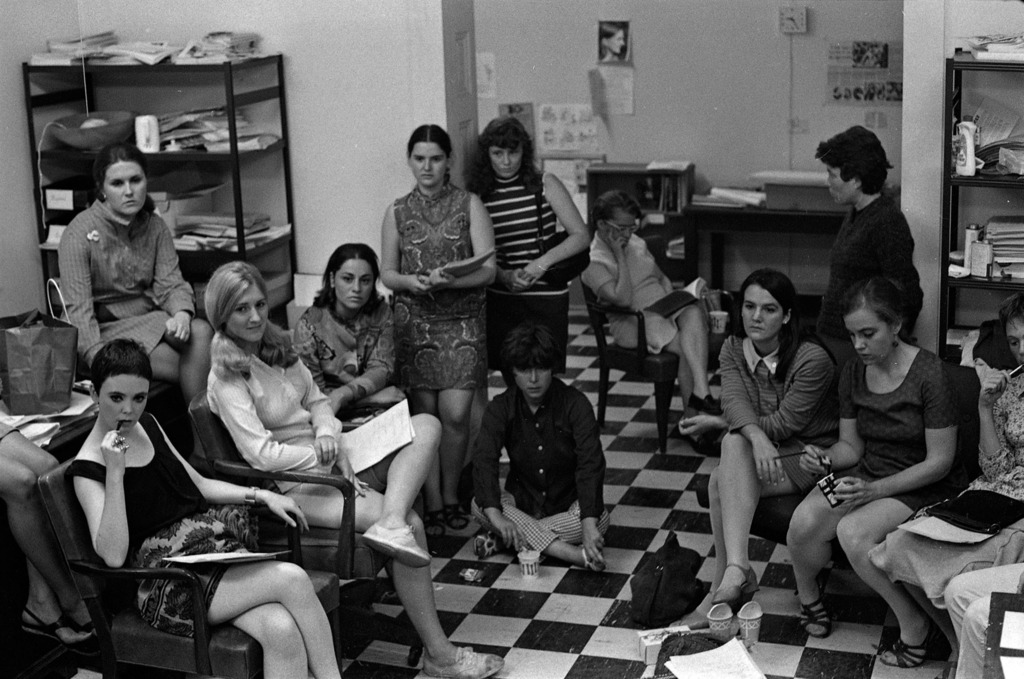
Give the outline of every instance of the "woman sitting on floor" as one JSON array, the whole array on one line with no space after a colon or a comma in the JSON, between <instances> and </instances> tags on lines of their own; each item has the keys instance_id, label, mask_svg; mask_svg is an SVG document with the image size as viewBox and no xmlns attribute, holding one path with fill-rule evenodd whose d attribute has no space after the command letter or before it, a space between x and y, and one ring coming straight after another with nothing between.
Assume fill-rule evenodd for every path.
<instances>
[{"instance_id":1,"label":"woman sitting on floor","mask_svg":"<svg viewBox=\"0 0 1024 679\"><path fill-rule=\"evenodd\" d=\"M424 644L424 670L427 675L481 679L498 671L504 664L499 657L457 647L450 643L438 620L422 522L411 507L437 454L441 426L433 415L413 416L414 441L356 474L348 458L341 424L334 416L329 400L318 389L308 369L297 358L286 333L268 320L267 285L254 265L236 260L219 267L210 278L205 295L206 312L216 332L212 346L212 367L207 388L211 410L221 418L243 458L255 468L269 470L297 470L327 474L342 474L356 486L355 525L372 547L394 557L393 572L396 591ZM340 490L319 484L278 484L301 507L311 525L337 529L345 508Z\"/></svg>"},{"instance_id":2,"label":"woman sitting on floor","mask_svg":"<svg viewBox=\"0 0 1024 679\"><path fill-rule=\"evenodd\" d=\"M368 245L361 243L347 243L337 248L328 260L323 277L323 285L310 308L305 311L295 329L293 346L321 391L328 396L334 412L367 403L366 398L378 403L403 401L405 395L391 384L394 374L395 353L391 307L376 288L380 273L377 256Z\"/></svg>"},{"instance_id":3,"label":"woman sitting on floor","mask_svg":"<svg viewBox=\"0 0 1024 679\"><path fill-rule=\"evenodd\" d=\"M636 235L643 215L639 204L623 191L609 191L599 196L590 212L598 232L591 245L591 263L581 276L583 281L601 301L638 311L661 299L673 290L672 282L658 267L644 240ZM692 412L701 411L715 415L721 415L720 403L710 394L707 371L708 361L708 330L704 314L699 305L691 304L669 318L650 312L643 312L649 352L660 353L663 349L679 355L678 384L684 407ZM631 314L611 314L609 318L610 329L617 345L625 347L635 347L637 342L637 318Z\"/></svg>"},{"instance_id":4,"label":"woman sitting on floor","mask_svg":"<svg viewBox=\"0 0 1024 679\"><path fill-rule=\"evenodd\" d=\"M701 414L682 420L679 427L686 436L728 431L723 439L720 465L711 474L709 485L710 510L715 541L716 569L710 593L692 615L693 621L703 621L711 606L724 601L736 610L753 596L758 581L750 566L747 546L754 513L760 497L807 492L816 482L817 476L800 468L798 456L806 444L828 447L836 440L839 422L836 364L828 353L814 338L801 336L794 286L786 275L773 269L760 269L750 274L740 287L742 326L726 340L720 355L721 395L724 417Z\"/></svg>"},{"instance_id":5,"label":"woman sitting on floor","mask_svg":"<svg viewBox=\"0 0 1024 679\"><path fill-rule=\"evenodd\" d=\"M292 499L263 489L250 489L201 476L174 449L156 420L145 412L152 371L145 349L132 340L114 339L98 351L92 364L93 399L98 403L97 421L68 472L87 520L94 549L108 566L161 567L166 557L241 550L253 546L246 512L234 505L262 503L290 526L308 527L303 513ZM341 677L328 620L305 570L294 564L272 560L233 565L213 564L190 567L201 579L210 624L230 623L254 637L263 649L264 674L268 679L321 678ZM146 580L140 584L135 602L143 619L157 629L182 636L194 636L191 608L179 605L187 596L188 582L169 580Z\"/></svg>"},{"instance_id":6,"label":"woman sitting on floor","mask_svg":"<svg viewBox=\"0 0 1024 679\"><path fill-rule=\"evenodd\" d=\"M485 530L497 534L508 548L536 550L575 565L599 571L605 568L603 536L611 522L603 501L605 462L591 403L577 390L553 376L553 367L559 364L560 349L548 327L528 320L510 331L502 346L503 363L514 377L514 383L487 406L474 450L474 488L473 513ZM499 482L499 461L503 448L508 452L510 467L503 492ZM490 556L494 549L487 546L486 536L478 536L475 545L478 557Z\"/></svg>"},{"instance_id":7,"label":"woman sitting on floor","mask_svg":"<svg viewBox=\"0 0 1024 679\"><path fill-rule=\"evenodd\" d=\"M919 508L955 494L966 485L962 468L955 461L958 416L949 381L938 356L900 340L902 309L898 288L887 279L876 277L858 283L848 291L843 304L844 320L859 359L846 362L840 381L840 439L827 449L809 445L801 460L802 469L813 474L826 474L830 465L838 472L834 498L842 503L832 507L823 492L811 492L798 507L791 520L787 540L794 567L802 613L802 625L809 635L822 638L831 632L831 623L817 576L831 558L831 540L837 536L856 573L890 605L900 625L900 635L890 648L879 651L882 664L904 667L917 666L924 660L926 648L935 636L907 591L894 583L869 560L868 552Z\"/></svg>"},{"instance_id":8,"label":"woman sitting on floor","mask_svg":"<svg viewBox=\"0 0 1024 679\"><path fill-rule=\"evenodd\" d=\"M937 541L901 530L890 533L885 542L871 551L871 560L895 582L911 587L912 594L922 593L934 605L948 608L953 624L947 635L959 639L958 677L978 677L982 675L985 642L983 633L988 619L988 594L994 591L1019 592L1019 583L1024 567L1024 519L1004 528L998 535L975 544L956 544ZM977 369L981 383L978 401L980 424L979 458L982 474L971 483L967 490L986 490L1024 501L1024 401L1020 398L1024 387L1024 375L1008 379L1006 371L992 369L977 358ZM1024 363L1024 293L1016 293L1002 303L998 313L1011 351L1019 363ZM916 613L918 627L926 627L928 619L926 612L919 609Z\"/></svg>"}]
</instances>

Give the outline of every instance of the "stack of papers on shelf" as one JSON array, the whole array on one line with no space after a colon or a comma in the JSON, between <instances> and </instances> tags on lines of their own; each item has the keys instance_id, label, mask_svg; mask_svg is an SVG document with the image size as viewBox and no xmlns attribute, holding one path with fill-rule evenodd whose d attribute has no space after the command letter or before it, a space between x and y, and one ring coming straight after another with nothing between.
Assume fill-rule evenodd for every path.
<instances>
[{"instance_id":1,"label":"stack of papers on shelf","mask_svg":"<svg viewBox=\"0 0 1024 679\"><path fill-rule=\"evenodd\" d=\"M739 205L764 206L766 199L766 194L761 191L756 191L744 189L712 187L709 195L720 200L734 203Z\"/></svg>"},{"instance_id":2,"label":"stack of papers on shelf","mask_svg":"<svg viewBox=\"0 0 1024 679\"><path fill-rule=\"evenodd\" d=\"M687 171L693 165L690 161L680 160L657 160L649 162L646 168L648 171L667 170Z\"/></svg>"},{"instance_id":3,"label":"stack of papers on shelf","mask_svg":"<svg viewBox=\"0 0 1024 679\"><path fill-rule=\"evenodd\" d=\"M968 44L975 59L986 61L1024 61L1024 34L995 34L974 36L967 39Z\"/></svg>"},{"instance_id":4,"label":"stack of papers on shelf","mask_svg":"<svg viewBox=\"0 0 1024 679\"><path fill-rule=\"evenodd\" d=\"M238 252L237 239L233 226L229 230L230 236L209 236L190 234L184 234L174 238L175 249L181 251L218 250L233 252ZM247 248L253 248L289 235L291 231L291 225L285 225L268 227L264 230L254 233L245 235L245 243Z\"/></svg>"},{"instance_id":5,"label":"stack of papers on shelf","mask_svg":"<svg viewBox=\"0 0 1024 679\"><path fill-rule=\"evenodd\" d=\"M197 235L227 238L233 238L236 234L235 214L231 213L197 213L178 216L176 220L176 233L189 233ZM248 236L255 233L267 230L270 226L270 217L266 213L243 213L242 225L244 233Z\"/></svg>"},{"instance_id":6,"label":"stack of papers on shelf","mask_svg":"<svg viewBox=\"0 0 1024 679\"><path fill-rule=\"evenodd\" d=\"M220 63L248 58L257 56L257 45L260 39L260 35L253 33L238 33L222 31L209 33L200 40L192 40L174 58L175 63L186 64Z\"/></svg>"},{"instance_id":7,"label":"stack of papers on shelf","mask_svg":"<svg viewBox=\"0 0 1024 679\"><path fill-rule=\"evenodd\" d=\"M230 137L230 122L224 106L167 113L158 116L158 123L160 131L161 146L169 150L205 147L209 152L211 145L217 145ZM248 127L249 123L240 109L235 110L235 124L236 132Z\"/></svg>"},{"instance_id":8,"label":"stack of papers on shelf","mask_svg":"<svg viewBox=\"0 0 1024 679\"><path fill-rule=\"evenodd\" d=\"M47 51L31 55L29 61L30 65L40 66L55 65L69 65L80 64L84 59L102 55L104 48L117 42L117 38L113 31L105 31L91 35L60 39L53 39L47 40Z\"/></svg>"},{"instance_id":9,"label":"stack of papers on shelf","mask_svg":"<svg viewBox=\"0 0 1024 679\"><path fill-rule=\"evenodd\" d=\"M985 227L985 240L992 244L993 258L998 264L1005 264L1024 263L1024 215L1004 215L991 217Z\"/></svg>"},{"instance_id":10,"label":"stack of papers on shelf","mask_svg":"<svg viewBox=\"0 0 1024 679\"><path fill-rule=\"evenodd\" d=\"M104 63L113 64L129 64L140 63L148 65L154 65L172 56L180 51L180 46L173 46L164 41L144 42L137 42L119 43L107 46L103 50L103 54L112 57Z\"/></svg>"},{"instance_id":11,"label":"stack of papers on shelf","mask_svg":"<svg viewBox=\"0 0 1024 679\"><path fill-rule=\"evenodd\" d=\"M268 133L260 133L262 134L239 135L237 139L238 152L261 150L267 148L280 140L280 136ZM222 141L205 141L203 145L208 152L220 152L225 153L231 150L230 139Z\"/></svg>"}]
</instances>

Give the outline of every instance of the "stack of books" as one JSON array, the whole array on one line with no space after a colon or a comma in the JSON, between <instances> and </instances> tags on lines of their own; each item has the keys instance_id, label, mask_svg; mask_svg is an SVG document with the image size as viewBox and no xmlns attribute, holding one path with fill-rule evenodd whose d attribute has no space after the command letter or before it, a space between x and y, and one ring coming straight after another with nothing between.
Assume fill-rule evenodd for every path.
<instances>
[{"instance_id":1,"label":"stack of books","mask_svg":"<svg viewBox=\"0 0 1024 679\"><path fill-rule=\"evenodd\" d=\"M102 55L105 48L116 43L118 39L113 31L104 31L91 35L60 39L53 39L47 40L47 51L31 55L29 63L36 66L57 65L71 65L80 64L85 59Z\"/></svg>"},{"instance_id":2,"label":"stack of books","mask_svg":"<svg viewBox=\"0 0 1024 679\"><path fill-rule=\"evenodd\" d=\"M1009 35L1005 34L973 36L967 39L971 52L975 59L983 61L1024 61L1024 34Z\"/></svg>"},{"instance_id":3,"label":"stack of books","mask_svg":"<svg viewBox=\"0 0 1024 679\"><path fill-rule=\"evenodd\" d=\"M746 206L763 207L766 201L766 196L765 192L745 189L712 187L708 195L694 195L692 201L694 205L721 207L742 207Z\"/></svg>"},{"instance_id":4,"label":"stack of books","mask_svg":"<svg viewBox=\"0 0 1024 679\"><path fill-rule=\"evenodd\" d=\"M196 235L224 238L234 238L236 234L235 214L231 213L212 212L183 215L179 215L176 220L176 234L190 233ZM254 233L267 230L270 226L270 216L263 213L254 212L250 213L243 213L243 229L247 237Z\"/></svg>"}]
</instances>

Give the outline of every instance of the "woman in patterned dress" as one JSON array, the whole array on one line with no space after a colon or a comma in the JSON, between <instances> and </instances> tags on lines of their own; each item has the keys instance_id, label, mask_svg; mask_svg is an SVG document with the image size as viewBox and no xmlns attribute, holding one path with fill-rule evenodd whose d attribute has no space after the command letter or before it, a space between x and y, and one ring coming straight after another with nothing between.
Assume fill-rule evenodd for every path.
<instances>
[{"instance_id":1,"label":"woman in patterned dress","mask_svg":"<svg viewBox=\"0 0 1024 679\"><path fill-rule=\"evenodd\" d=\"M831 540L837 536L855 572L889 604L900 624L900 636L890 647L879 650L881 663L906 667L920 665L938 630L919 617L919 608L904 588L893 583L886 574L870 561L868 552L919 508L955 494L966 485L965 473L955 458L959 416L948 378L938 357L900 339L903 305L899 288L886 278L876 277L854 284L843 300L844 321L859 359L848 361L842 371L839 385L840 411L839 440L826 450L809 444L800 459L802 470L818 475L827 474L830 466L837 471L834 498L842 503L831 507L824 493L812 490L794 512L786 540L792 558L805 631L813 637L826 637L832 629L817 575L831 558Z\"/></svg>"},{"instance_id":2,"label":"woman in patterned dress","mask_svg":"<svg viewBox=\"0 0 1024 679\"><path fill-rule=\"evenodd\" d=\"M129 338L140 342L149 354L155 378L179 384L186 402L205 388L213 330L204 320L196 319L193 290L181 275L171 233L147 195L147 163L145 155L132 144L118 143L105 146L98 154L92 170L99 199L73 219L60 240L59 253L61 283L70 322L77 327L80 358L89 366L102 345L114 338Z\"/></svg>"},{"instance_id":3,"label":"woman in patterned dress","mask_svg":"<svg viewBox=\"0 0 1024 679\"><path fill-rule=\"evenodd\" d=\"M494 250L492 222L479 198L449 183L449 170L452 148L448 134L436 125L422 125L413 132L407 144L407 159L417 186L387 209L382 224L382 282L396 293L394 316L397 382L408 392L413 412L435 414L443 424L439 464L434 465L425 484L426 513L424 519L429 535L443 534L445 526L457 530L467 527L470 518L460 508L457 489L460 476L468 458L470 414L474 391L486 384L485 287L495 279L494 257L488 257L480 267L457 277L444 271L446 265Z\"/></svg>"},{"instance_id":4,"label":"woman in patterned dress","mask_svg":"<svg viewBox=\"0 0 1024 679\"><path fill-rule=\"evenodd\" d=\"M264 489L247 488L201 476L178 454L155 419L145 412L152 372L145 350L133 340L115 339L99 350L92 365L93 397L99 407L96 423L68 471L87 521L94 549L107 566L160 567L168 556L240 551L252 546L247 516L237 505L260 503L291 526L307 527L305 516L292 499ZM230 623L254 637L263 648L264 674L268 679L302 677L341 678L328 621L306 572L296 564L267 560L229 566L218 564L190 566L202 582L208 621L212 624ZM182 581L148 580L141 582L135 601L144 620L159 630L192 637L194 612L190 603L183 605Z\"/></svg>"},{"instance_id":5,"label":"woman in patterned dress","mask_svg":"<svg viewBox=\"0 0 1024 679\"><path fill-rule=\"evenodd\" d=\"M894 581L908 587L912 594L922 594L920 600L948 610L953 625L943 629L949 639L960 642L956 677L963 679L982 676L985 650L985 631L989 618L989 594L995 591L1015 593L1020 591L1020 582L1024 569L1024 519L1003 528L999 533L979 543L957 544L932 540L904 530L893 531L870 555L872 561ZM967 490L985 490L1024 501L1024 380L1024 376L1008 377L1007 371L990 368L982 359L974 359L980 380L978 407L980 428L979 461L982 474L971 482ZM1024 293L1015 293L1000 305L999 316L1011 352L1018 363L1024 363ZM919 614L921 619L927 619L923 609Z\"/></svg>"}]
</instances>

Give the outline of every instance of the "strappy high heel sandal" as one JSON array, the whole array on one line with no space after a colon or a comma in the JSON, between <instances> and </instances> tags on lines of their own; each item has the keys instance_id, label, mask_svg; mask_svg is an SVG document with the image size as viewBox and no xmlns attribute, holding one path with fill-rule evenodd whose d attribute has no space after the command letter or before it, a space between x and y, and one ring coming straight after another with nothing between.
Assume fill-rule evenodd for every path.
<instances>
[{"instance_id":1,"label":"strappy high heel sandal","mask_svg":"<svg viewBox=\"0 0 1024 679\"><path fill-rule=\"evenodd\" d=\"M809 604L800 604L801 610L800 625L808 635L817 638L824 638L829 636L832 630L832 623L830 614L824 604L823 597L820 593L818 599Z\"/></svg>"},{"instance_id":2,"label":"strappy high heel sandal","mask_svg":"<svg viewBox=\"0 0 1024 679\"><path fill-rule=\"evenodd\" d=\"M744 582L740 585L733 585L726 587L719 586L712 599L712 604L727 603L735 611L751 600L754 594L759 588L756 576L752 568L746 567L730 562L726 567L726 573L730 568L739 570L744 575Z\"/></svg>"},{"instance_id":3,"label":"strappy high heel sandal","mask_svg":"<svg viewBox=\"0 0 1024 679\"><path fill-rule=\"evenodd\" d=\"M889 666L903 668L915 668L921 665L928 659L930 649L938 642L937 635L942 633L935 624L930 622L928 632L923 642L917 645L906 644L899 636L890 647L880 650L878 655L881 663Z\"/></svg>"}]
</instances>

